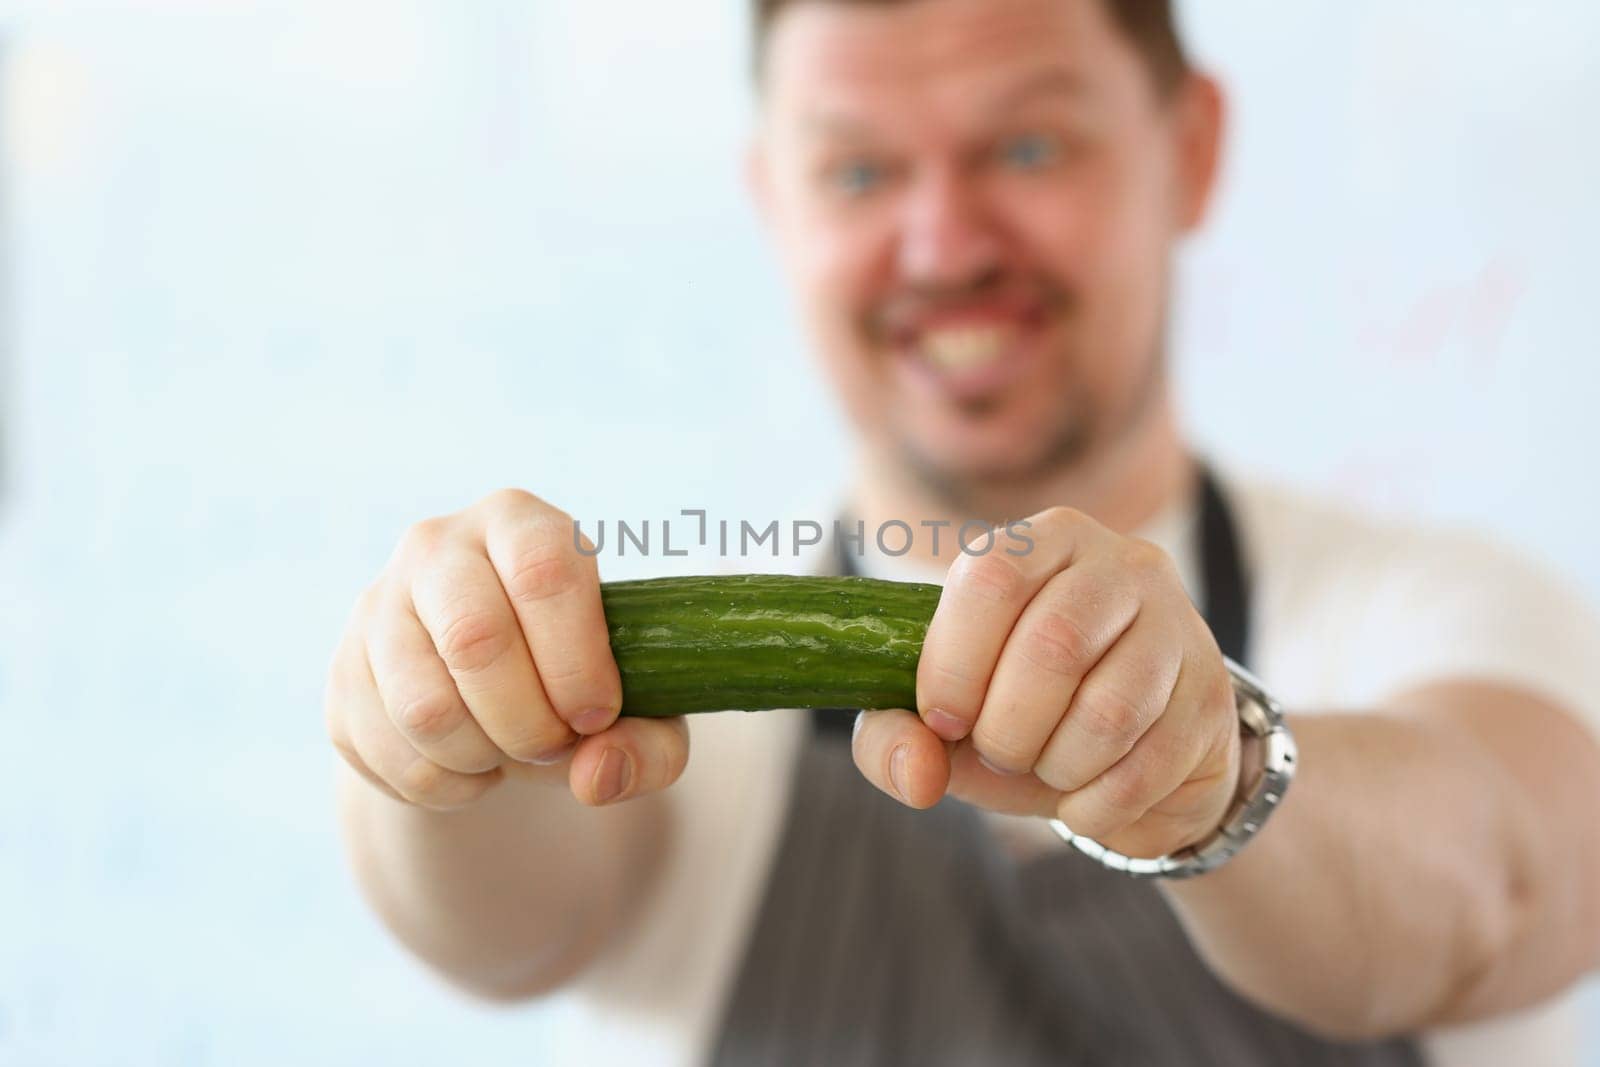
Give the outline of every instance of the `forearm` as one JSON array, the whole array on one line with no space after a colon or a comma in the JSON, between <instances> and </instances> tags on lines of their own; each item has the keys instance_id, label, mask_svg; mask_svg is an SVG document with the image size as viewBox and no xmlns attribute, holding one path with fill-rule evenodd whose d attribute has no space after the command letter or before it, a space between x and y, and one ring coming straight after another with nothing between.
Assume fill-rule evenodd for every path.
<instances>
[{"instance_id":1,"label":"forearm","mask_svg":"<svg viewBox=\"0 0 1600 1067\"><path fill-rule=\"evenodd\" d=\"M364 896L391 931L425 962L462 987L487 998L512 999L547 993L577 972L599 951L620 917L641 892L664 846L665 812L658 796L612 807L592 808L577 804L567 788L567 766L507 768L507 779L471 808L446 813L402 804L378 792L341 764L339 800L344 841Z\"/></svg>"},{"instance_id":2,"label":"forearm","mask_svg":"<svg viewBox=\"0 0 1600 1067\"><path fill-rule=\"evenodd\" d=\"M1265 832L1231 863L1209 875L1165 888L1200 952L1227 982L1262 1005L1328 1034L1358 1038L1408 1032L1521 1007L1554 992L1595 964L1599 881L1592 813L1596 808L1594 743L1564 714L1548 707L1492 706L1480 687L1462 687L1456 696L1433 692L1402 714L1299 716L1291 720L1302 754L1298 779Z\"/></svg>"}]
</instances>

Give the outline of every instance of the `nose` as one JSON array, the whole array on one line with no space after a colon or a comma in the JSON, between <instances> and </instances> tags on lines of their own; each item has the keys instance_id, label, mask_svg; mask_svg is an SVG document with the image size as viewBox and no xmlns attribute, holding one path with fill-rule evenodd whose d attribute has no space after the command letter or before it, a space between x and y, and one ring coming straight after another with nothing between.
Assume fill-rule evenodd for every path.
<instances>
[{"instance_id":1,"label":"nose","mask_svg":"<svg viewBox=\"0 0 1600 1067\"><path fill-rule=\"evenodd\" d=\"M1000 265L1003 248L1002 237L973 183L952 167L921 174L905 199L899 246L899 267L903 280L917 287L942 290L967 288L993 274Z\"/></svg>"}]
</instances>

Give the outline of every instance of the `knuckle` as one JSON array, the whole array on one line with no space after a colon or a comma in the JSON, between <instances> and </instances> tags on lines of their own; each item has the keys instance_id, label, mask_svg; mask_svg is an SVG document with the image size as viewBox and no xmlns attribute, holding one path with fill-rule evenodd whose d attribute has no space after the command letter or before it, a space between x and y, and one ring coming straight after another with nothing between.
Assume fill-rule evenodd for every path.
<instances>
[{"instance_id":1,"label":"knuckle","mask_svg":"<svg viewBox=\"0 0 1600 1067\"><path fill-rule=\"evenodd\" d=\"M546 757L570 741L575 735L565 731L561 733L548 733L532 728L522 727L509 732L502 732L495 740L498 747L510 758L519 762L528 762Z\"/></svg>"},{"instance_id":2,"label":"knuckle","mask_svg":"<svg viewBox=\"0 0 1600 1067\"><path fill-rule=\"evenodd\" d=\"M357 597L352 614L351 628L359 628L377 611L384 597L386 588L384 581L380 578L367 585Z\"/></svg>"},{"instance_id":3,"label":"knuckle","mask_svg":"<svg viewBox=\"0 0 1600 1067\"><path fill-rule=\"evenodd\" d=\"M498 780L498 776L487 774L462 774L440 766L425 758L418 758L399 774L391 788L406 801L417 806L439 810L457 809L470 804L478 799Z\"/></svg>"},{"instance_id":4,"label":"knuckle","mask_svg":"<svg viewBox=\"0 0 1600 1067\"><path fill-rule=\"evenodd\" d=\"M585 574L575 559L548 543L541 543L520 550L510 562L504 580L507 593L515 601L525 603L539 603L572 591L580 586Z\"/></svg>"},{"instance_id":5,"label":"knuckle","mask_svg":"<svg viewBox=\"0 0 1600 1067\"><path fill-rule=\"evenodd\" d=\"M460 726L466 714L460 702L454 695L442 692L431 692L413 696L400 702L394 712L395 723L403 733L412 739L426 744L444 740Z\"/></svg>"},{"instance_id":6,"label":"knuckle","mask_svg":"<svg viewBox=\"0 0 1600 1067\"><path fill-rule=\"evenodd\" d=\"M975 706L982 693L980 670L976 665L959 658L948 655L938 656L931 655L922 659L918 664L919 706L955 704L949 711L963 711L968 703Z\"/></svg>"},{"instance_id":7,"label":"knuckle","mask_svg":"<svg viewBox=\"0 0 1600 1067\"><path fill-rule=\"evenodd\" d=\"M408 528L402 536L399 548L399 554L401 558L412 560L426 559L436 554L449 540L451 533L451 525L448 519L441 517L434 517L417 522Z\"/></svg>"},{"instance_id":8,"label":"knuckle","mask_svg":"<svg viewBox=\"0 0 1600 1067\"><path fill-rule=\"evenodd\" d=\"M346 763L349 768L374 789L386 796L403 803L411 803L397 791L391 783L370 768L358 758L347 757Z\"/></svg>"},{"instance_id":9,"label":"knuckle","mask_svg":"<svg viewBox=\"0 0 1600 1067\"><path fill-rule=\"evenodd\" d=\"M1069 614L1060 610L1051 610L1044 613L1024 630L1019 651L1024 660L1040 670L1057 675L1077 675L1092 661L1096 652L1096 644L1087 629Z\"/></svg>"},{"instance_id":10,"label":"knuckle","mask_svg":"<svg viewBox=\"0 0 1600 1067\"><path fill-rule=\"evenodd\" d=\"M1036 520L1053 526L1068 527L1084 521L1089 517L1080 510L1064 505L1055 505L1039 513Z\"/></svg>"},{"instance_id":11,"label":"knuckle","mask_svg":"<svg viewBox=\"0 0 1600 1067\"><path fill-rule=\"evenodd\" d=\"M1026 577L1019 566L1003 554L989 553L979 556L963 555L955 565L959 570L956 578L965 588L987 601L1002 604L1019 598L1026 587Z\"/></svg>"},{"instance_id":12,"label":"knuckle","mask_svg":"<svg viewBox=\"0 0 1600 1067\"><path fill-rule=\"evenodd\" d=\"M1138 538L1128 538L1123 543L1122 560L1132 570L1139 573L1150 575L1166 573L1171 563L1170 559L1166 552L1150 541Z\"/></svg>"},{"instance_id":13,"label":"knuckle","mask_svg":"<svg viewBox=\"0 0 1600 1067\"><path fill-rule=\"evenodd\" d=\"M501 659L510 648L512 635L510 627L494 612L483 609L466 609L457 613L445 624L437 642L437 650L448 667L454 671L473 673L486 669Z\"/></svg>"},{"instance_id":14,"label":"knuckle","mask_svg":"<svg viewBox=\"0 0 1600 1067\"><path fill-rule=\"evenodd\" d=\"M563 536L570 538L573 524L570 515L529 491L516 488L505 488L490 494L477 507L482 514L484 524L491 532L513 530L525 537L530 536L537 541L560 544Z\"/></svg>"},{"instance_id":15,"label":"knuckle","mask_svg":"<svg viewBox=\"0 0 1600 1067\"><path fill-rule=\"evenodd\" d=\"M456 776L451 772L428 760L420 758L414 760L397 775L394 786L407 800L420 805L431 805L449 801Z\"/></svg>"},{"instance_id":16,"label":"knuckle","mask_svg":"<svg viewBox=\"0 0 1600 1067\"><path fill-rule=\"evenodd\" d=\"M558 689L562 695L559 702L554 694L550 694L552 699L566 709L567 704L580 703L606 704L610 696L583 700L572 692L573 689L590 689L586 684L572 685L568 683L586 683L598 680L599 674L596 665L585 658L576 656L568 657L564 656L553 662L540 665L539 675L547 690ZM574 707L569 710L579 711L584 709Z\"/></svg>"},{"instance_id":17,"label":"knuckle","mask_svg":"<svg viewBox=\"0 0 1600 1067\"><path fill-rule=\"evenodd\" d=\"M1133 768L1119 766L1107 771L1099 781L1099 801L1111 819L1127 820L1142 813L1148 789L1142 775Z\"/></svg>"},{"instance_id":18,"label":"knuckle","mask_svg":"<svg viewBox=\"0 0 1600 1067\"><path fill-rule=\"evenodd\" d=\"M979 754L997 766L1020 773L1031 770L1037 760L1037 752L1027 739L1013 732L989 726L979 736L976 729L973 743ZM980 718L979 728L984 727Z\"/></svg>"},{"instance_id":19,"label":"knuckle","mask_svg":"<svg viewBox=\"0 0 1600 1067\"><path fill-rule=\"evenodd\" d=\"M1047 746L1033 772L1039 779L1051 788L1070 794L1082 788L1095 777L1093 771L1079 766L1081 761L1072 753L1063 753L1052 744Z\"/></svg>"},{"instance_id":20,"label":"knuckle","mask_svg":"<svg viewBox=\"0 0 1600 1067\"><path fill-rule=\"evenodd\" d=\"M1106 686L1081 695L1068 717L1074 721L1076 729L1093 744L1125 752L1138 740L1144 729L1140 702L1119 688Z\"/></svg>"},{"instance_id":21,"label":"knuckle","mask_svg":"<svg viewBox=\"0 0 1600 1067\"><path fill-rule=\"evenodd\" d=\"M531 492L517 487L503 487L490 493L483 499L482 504L488 511L510 513L526 513L545 506L543 501Z\"/></svg>"}]
</instances>

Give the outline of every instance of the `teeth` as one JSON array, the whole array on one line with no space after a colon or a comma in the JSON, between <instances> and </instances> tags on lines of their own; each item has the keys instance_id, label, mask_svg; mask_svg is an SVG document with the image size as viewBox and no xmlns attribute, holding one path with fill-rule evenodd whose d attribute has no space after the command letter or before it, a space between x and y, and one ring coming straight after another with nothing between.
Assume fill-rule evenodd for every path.
<instances>
[{"instance_id":1,"label":"teeth","mask_svg":"<svg viewBox=\"0 0 1600 1067\"><path fill-rule=\"evenodd\" d=\"M956 327L931 331L924 335L921 346L923 355L931 362L943 368L957 370L983 365L997 358L1001 355L1009 331L1001 327Z\"/></svg>"}]
</instances>

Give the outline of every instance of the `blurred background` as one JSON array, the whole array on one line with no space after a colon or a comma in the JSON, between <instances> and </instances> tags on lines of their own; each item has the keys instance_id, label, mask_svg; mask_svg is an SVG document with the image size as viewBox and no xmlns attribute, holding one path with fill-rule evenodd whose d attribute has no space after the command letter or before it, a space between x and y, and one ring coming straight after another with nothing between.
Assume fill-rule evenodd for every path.
<instances>
[{"instance_id":1,"label":"blurred background","mask_svg":"<svg viewBox=\"0 0 1600 1067\"><path fill-rule=\"evenodd\" d=\"M254 4L171 0L157 5L0 5L0 974L0 1064L464 1063L479 1054L536 1063L558 1051L561 1002L507 1012L452 995L395 947L357 900L337 843L320 701L324 667L349 607L407 524L508 484L528 487L584 517L655 517L696 505L730 516L814 515L842 477L848 446L809 361L738 176L748 118L743 3L683 6L622 0ZM1193 47L1230 85L1235 111L1226 184L1213 224L1186 254L1175 354L1193 432L1225 461L1387 510L1476 525L1554 563L1600 598L1594 456L1600 452L1600 328L1594 315L1600 7L1580 0L1485 5L1447 0L1193 0L1183 6ZM605 560L607 578L697 567L690 560ZM1589 994L1588 1061L1600 1066L1600 997Z\"/></svg>"}]
</instances>

